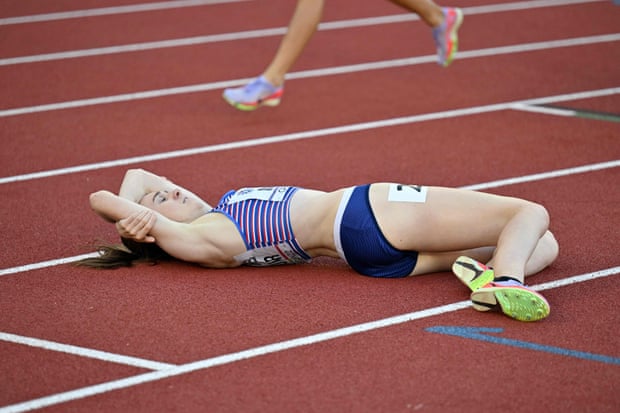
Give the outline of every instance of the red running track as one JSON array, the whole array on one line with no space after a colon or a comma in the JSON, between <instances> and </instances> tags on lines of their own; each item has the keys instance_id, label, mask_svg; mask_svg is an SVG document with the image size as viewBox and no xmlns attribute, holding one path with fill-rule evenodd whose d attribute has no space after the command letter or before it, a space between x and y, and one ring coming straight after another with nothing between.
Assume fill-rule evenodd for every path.
<instances>
[{"instance_id":1,"label":"red running track","mask_svg":"<svg viewBox=\"0 0 620 413\"><path fill-rule=\"evenodd\" d=\"M281 107L242 114L220 100L222 88L258 74L276 49L280 35L117 53L16 63L8 59L41 60L44 54L285 27L294 4L280 0L256 0L38 22L0 25L0 120L3 149L0 155L0 230L3 234L0 264L0 411L151 412L155 411L212 412L462 412L477 411L616 412L620 406L620 341L614 327L620 322L612 304L619 291L618 223L620 149L618 64L620 10L609 1L528 3L526 9L510 10L511 2L454 1L466 11L458 59L446 70L425 59L434 53L430 32L419 20L318 31L293 69ZM290 183L327 190L370 181L389 180L476 188L539 201L549 209L562 252L556 264L528 281L542 288L553 307L549 319L526 325L496 314L480 314L468 308L467 292L449 272L401 280L378 280L356 275L338 260L320 259L306 266L208 271L176 262L100 273L49 261L91 252L95 239L115 240L113 227L95 218L87 204L88 193L101 188L116 189L127 167L144 167L187 185L212 202L231 187ZM385 1L328 1L323 21L330 22L381 16L403 16L402 11ZM13 2L0 10L0 18L138 4L135 0L96 2ZM503 329L481 335L451 336L428 329L439 326ZM558 115L536 104L572 109ZM380 63L382 67L351 68L360 63ZM260 144L253 139L275 137L280 141ZM514 347L525 341L535 348Z\"/></svg>"}]
</instances>

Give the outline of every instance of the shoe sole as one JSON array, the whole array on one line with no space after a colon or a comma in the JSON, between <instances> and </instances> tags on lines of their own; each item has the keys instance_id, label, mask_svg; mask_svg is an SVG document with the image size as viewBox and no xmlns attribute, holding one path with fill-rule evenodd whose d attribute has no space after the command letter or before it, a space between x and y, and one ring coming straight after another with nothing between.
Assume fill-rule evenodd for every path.
<instances>
[{"instance_id":1,"label":"shoe sole","mask_svg":"<svg viewBox=\"0 0 620 413\"><path fill-rule=\"evenodd\" d=\"M230 100L224 95L223 96L224 100L232 106L240 110L245 111L253 111L257 109L262 106L274 107L279 105L282 97L268 98L261 101L254 103L246 103L238 102Z\"/></svg>"},{"instance_id":2,"label":"shoe sole","mask_svg":"<svg viewBox=\"0 0 620 413\"><path fill-rule=\"evenodd\" d=\"M462 23L464 18L462 10L456 8L456 21L451 30L449 34L450 43L452 44L452 48L450 52L446 55L446 59L442 66L447 67L452 63L458 50L458 35L457 33Z\"/></svg>"},{"instance_id":3,"label":"shoe sole","mask_svg":"<svg viewBox=\"0 0 620 413\"><path fill-rule=\"evenodd\" d=\"M466 256L459 256L452 265L452 271L462 283L466 285L471 291L475 291L494 280L494 271L478 261Z\"/></svg>"},{"instance_id":4,"label":"shoe sole","mask_svg":"<svg viewBox=\"0 0 620 413\"><path fill-rule=\"evenodd\" d=\"M471 297L474 308L480 311L487 311L494 308L499 304L502 312L506 315L516 320L528 322L541 320L549 315L550 311L549 305L545 298L535 292L525 288L515 286L511 287L498 286L496 287L486 287L472 292Z\"/></svg>"}]
</instances>

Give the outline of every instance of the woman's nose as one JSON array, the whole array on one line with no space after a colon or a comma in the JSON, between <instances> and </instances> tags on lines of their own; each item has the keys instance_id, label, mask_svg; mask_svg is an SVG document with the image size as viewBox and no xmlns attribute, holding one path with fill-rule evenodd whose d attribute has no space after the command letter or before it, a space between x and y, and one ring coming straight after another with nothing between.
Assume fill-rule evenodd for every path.
<instances>
[{"instance_id":1,"label":"woman's nose","mask_svg":"<svg viewBox=\"0 0 620 413\"><path fill-rule=\"evenodd\" d=\"M172 196L174 200L175 198L175 200L180 198L180 194L181 196L180 190L176 189L174 191L173 189Z\"/></svg>"}]
</instances>

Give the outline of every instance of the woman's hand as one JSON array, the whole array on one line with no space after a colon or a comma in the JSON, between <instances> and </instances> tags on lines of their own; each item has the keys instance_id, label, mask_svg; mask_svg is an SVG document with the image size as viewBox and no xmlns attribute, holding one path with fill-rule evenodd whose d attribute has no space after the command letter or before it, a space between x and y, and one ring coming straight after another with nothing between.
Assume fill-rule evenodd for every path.
<instances>
[{"instance_id":1,"label":"woman's hand","mask_svg":"<svg viewBox=\"0 0 620 413\"><path fill-rule=\"evenodd\" d=\"M116 222L115 226L118 232L121 237L131 239L140 242L152 243L155 242L155 238L149 234L157 220L157 216L153 211L147 210L143 210L141 211L135 212L127 217Z\"/></svg>"}]
</instances>

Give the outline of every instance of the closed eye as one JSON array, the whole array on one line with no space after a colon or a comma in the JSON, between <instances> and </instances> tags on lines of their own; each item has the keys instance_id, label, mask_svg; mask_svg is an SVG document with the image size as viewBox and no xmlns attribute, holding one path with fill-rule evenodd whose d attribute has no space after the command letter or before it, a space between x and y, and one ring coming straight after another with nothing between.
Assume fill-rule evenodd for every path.
<instances>
[{"instance_id":1,"label":"closed eye","mask_svg":"<svg viewBox=\"0 0 620 413\"><path fill-rule=\"evenodd\" d=\"M159 191L154 194L153 201L154 204L161 204L161 203L166 201L167 199L167 191L163 191L163 193L160 191Z\"/></svg>"}]
</instances>

